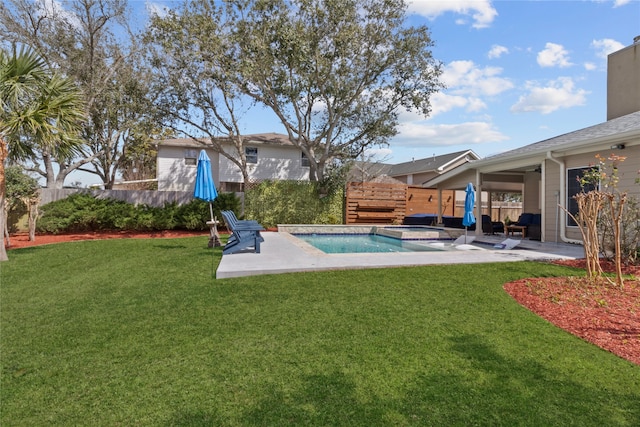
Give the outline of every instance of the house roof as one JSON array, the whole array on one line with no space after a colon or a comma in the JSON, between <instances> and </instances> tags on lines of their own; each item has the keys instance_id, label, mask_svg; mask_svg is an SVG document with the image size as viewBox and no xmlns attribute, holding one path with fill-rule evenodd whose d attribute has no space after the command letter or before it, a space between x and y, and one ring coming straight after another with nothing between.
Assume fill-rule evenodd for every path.
<instances>
[{"instance_id":1,"label":"house roof","mask_svg":"<svg viewBox=\"0 0 640 427\"><path fill-rule=\"evenodd\" d=\"M259 134L255 134L243 135L244 143L248 145L270 145L293 146L287 135L275 133L261 133ZM181 147L195 147L199 148L203 145L210 145L210 138L204 138L200 139L201 142L195 140L191 138L176 138L174 139L167 139L158 141L158 145ZM229 139L226 137L220 137L219 139L223 142Z\"/></svg>"},{"instance_id":2,"label":"house roof","mask_svg":"<svg viewBox=\"0 0 640 427\"><path fill-rule=\"evenodd\" d=\"M551 151L558 151L574 149L578 147L600 143L604 141L610 141L614 138L625 138L629 135L639 134L640 130L640 111L626 115L592 126L558 136L515 149L483 159L484 162L491 162L497 160L501 160L524 155L544 153Z\"/></svg>"},{"instance_id":3,"label":"house roof","mask_svg":"<svg viewBox=\"0 0 640 427\"><path fill-rule=\"evenodd\" d=\"M388 175L391 176L400 176L419 173L430 172L435 172L440 173L446 170L449 166L462 159L466 158L469 160L476 160L480 158L478 155L471 150L465 150L452 153L415 160L394 165L391 166Z\"/></svg>"},{"instance_id":4,"label":"house roof","mask_svg":"<svg viewBox=\"0 0 640 427\"><path fill-rule=\"evenodd\" d=\"M489 157L467 163L453 170L447 172L424 183L425 186L434 186L461 173L471 170L478 170L484 173L508 170L512 170L530 165L540 164L549 154L556 156L564 156L605 149L615 144L640 145L640 111L632 113L602 123L531 144Z\"/></svg>"}]
</instances>

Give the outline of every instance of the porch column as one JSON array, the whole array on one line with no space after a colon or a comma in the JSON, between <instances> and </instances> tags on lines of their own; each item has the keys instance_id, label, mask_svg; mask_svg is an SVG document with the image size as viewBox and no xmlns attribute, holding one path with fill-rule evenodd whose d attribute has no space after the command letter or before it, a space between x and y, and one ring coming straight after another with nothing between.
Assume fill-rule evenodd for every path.
<instances>
[{"instance_id":1,"label":"porch column","mask_svg":"<svg viewBox=\"0 0 640 427\"><path fill-rule=\"evenodd\" d=\"M437 215L437 220L438 224L442 223L442 189L441 187L437 187L437 198L438 202Z\"/></svg>"},{"instance_id":2,"label":"porch column","mask_svg":"<svg viewBox=\"0 0 640 427\"><path fill-rule=\"evenodd\" d=\"M483 236L482 225L482 192L481 173L476 170L476 206L475 211L476 223L475 236Z\"/></svg>"}]
</instances>

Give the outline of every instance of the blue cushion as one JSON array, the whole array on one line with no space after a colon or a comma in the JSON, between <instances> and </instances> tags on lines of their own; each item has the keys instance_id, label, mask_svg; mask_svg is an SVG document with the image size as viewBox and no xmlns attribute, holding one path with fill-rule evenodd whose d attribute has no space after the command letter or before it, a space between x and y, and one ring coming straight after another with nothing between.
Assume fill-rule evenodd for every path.
<instances>
[{"instance_id":1,"label":"blue cushion","mask_svg":"<svg viewBox=\"0 0 640 427\"><path fill-rule=\"evenodd\" d=\"M525 213L521 214L516 224L513 225L522 226L527 226L531 224L533 220L534 216L534 214L530 213Z\"/></svg>"}]
</instances>

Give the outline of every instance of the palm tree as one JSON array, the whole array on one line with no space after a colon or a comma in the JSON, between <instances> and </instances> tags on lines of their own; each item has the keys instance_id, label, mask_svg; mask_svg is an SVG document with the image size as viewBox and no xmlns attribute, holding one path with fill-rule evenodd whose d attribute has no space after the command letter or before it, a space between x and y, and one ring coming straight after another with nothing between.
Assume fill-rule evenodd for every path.
<instances>
[{"instance_id":1,"label":"palm tree","mask_svg":"<svg viewBox=\"0 0 640 427\"><path fill-rule=\"evenodd\" d=\"M0 48L0 236L2 240L0 247L0 261L8 260L4 240L5 221L4 216L5 180L4 165L6 159L23 160L33 156L37 150L47 150L54 151L61 156L70 155L81 142L78 136L81 122L84 118L81 92L72 82L49 69L38 55L29 49L23 48L18 52L8 53Z\"/></svg>"}]
</instances>

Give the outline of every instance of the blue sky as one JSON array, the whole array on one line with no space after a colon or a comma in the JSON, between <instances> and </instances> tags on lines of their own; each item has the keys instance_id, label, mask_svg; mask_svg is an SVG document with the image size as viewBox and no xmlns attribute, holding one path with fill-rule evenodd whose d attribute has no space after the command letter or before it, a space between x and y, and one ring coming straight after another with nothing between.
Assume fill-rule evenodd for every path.
<instances>
[{"instance_id":1,"label":"blue sky","mask_svg":"<svg viewBox=\"0 0 640 427\"><path fill-rule=\"evenodd\" d=\"M443 81L448 87L432 98L433 112L428 119L409 113L401 114L400 133L390 141L389 147L372 152L373 158L388 163L396 163L469 149L485 157L606 121L606 55L632 44L633 38L640 35L640 0L504 1L476 0L414 0L410 5L409 24L426 24L430 29L435 45L432 51L435 58L444 64ZM242 130L245 134L284 131L274 116L260 107L247 114ZM181 3L177 1L131 1L136 18L142 25L151 13L161 13L163 9Z\"/></svg>"},{"instance_id":2,"label":"blue sky","mask_svg":"<svg viewBox=\"0 0 640 427\"><path fill-rule=\"evenodd\" d=\"M389 148L378 150L377 159L390 163L397 163L462 150L470 149L483 157L491 155L606 121L606 54L633 44L633 38L640 35L640 0L595 1L585 0L564 1L414 0L410 5L409 24L427 24L434 41L433 56L444 64L443 80L448 88L432 98L433 111L428 119L407 113L401 115L400 133L390 141ZM283 132L281 125L262 109L256 109L248 116L243 129L244 133ZM146 3L146 10L153 10L169 3Z\"/></svg>"},{"instance_id":3,"label":"blue sky","mask_svg":"<svg viewBox=\"0 0 640 427\"><path fill-rule=\"evenodd\" d=\"M436 44L433 50L434 57L446 64L443 79L448 88L432 98L433 112L428 120L404 114L400 134L391 141L388 153L391 164L469 148L484 157L606 121L606 55L632 44L634 37L640 35L640 1L466 1L438 1L416 0L410 6L412 23L427 23Z\"/></svg>"}]
</instances>

